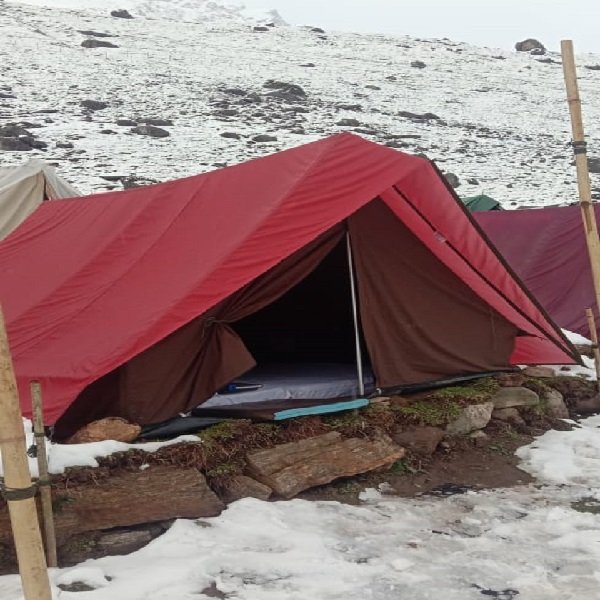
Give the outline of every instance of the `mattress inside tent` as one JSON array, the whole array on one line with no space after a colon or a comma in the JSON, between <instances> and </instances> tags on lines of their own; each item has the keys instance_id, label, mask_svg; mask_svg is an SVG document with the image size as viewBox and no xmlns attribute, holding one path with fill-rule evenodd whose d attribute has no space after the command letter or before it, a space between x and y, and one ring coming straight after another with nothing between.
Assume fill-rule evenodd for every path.
<instances>
[{"instance_id":1,"label":"mattress inside tent","mask_svg":"<svg viewBox=\"0 0 600 600\"><path fill-rule=\"evenodd\" d=\"M289 400L291 409L295 400L328 400L334 398L355 397L359 395L358 377L356 366L349 364L282 364L259 366L238 379L243 383L261 385L256 390L222 394L216 394L198 408L212 408L276 400ZM363 377L365 385L365 395L372 393L375 388L375 379L370 369L365 369Z\"/></svg>"}]
</instances>

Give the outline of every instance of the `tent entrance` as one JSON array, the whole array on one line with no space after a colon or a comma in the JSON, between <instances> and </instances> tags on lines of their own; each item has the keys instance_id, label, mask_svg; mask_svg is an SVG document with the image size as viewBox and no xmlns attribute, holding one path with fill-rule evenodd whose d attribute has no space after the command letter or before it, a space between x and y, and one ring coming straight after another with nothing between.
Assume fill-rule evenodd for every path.
<instances>
[{"instance_id":1,"label":"tent entrance","mask_svg":"<svg viewBox=\"0 0 600 600\"><path fill-rule=\"evenodd\" d=\"M284 397L317 398L320 390L324 398L347 395L357 395L360 391L356 354L356 336L346 238L344 236L310 274L272 303L258 311L232 324L233 328L257 362L257 368L237 379L260 386L271 397L282 389ZM372 383L365 344L359 329L359 337L367 383ZM264 399L258 391L239 393L239 402L251 398ZM207 401L212 404L219 401L218 397Z\"/></svg>"}]
</instances>

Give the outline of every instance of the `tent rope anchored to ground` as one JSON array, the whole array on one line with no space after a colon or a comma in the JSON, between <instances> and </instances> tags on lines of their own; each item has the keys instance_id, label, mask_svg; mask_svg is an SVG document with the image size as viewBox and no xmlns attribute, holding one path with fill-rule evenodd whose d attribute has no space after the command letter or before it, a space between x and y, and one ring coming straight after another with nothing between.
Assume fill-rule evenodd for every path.
<instances>
[{"instance_id":1,"label":"tent rope anchored to ground","mask_svg":"<svg viewBox=\"0 0 600 600\"><path fill-rule=\"evenodd\" d=\"M317 355L355 359L345 241L348 232L354 262L361 336L377 387L382 389L507 368L512 364L569 363L578 360L574 349L495 251L432 163L345 133L276 154L198 176L142 188L44 204L0 245L0 298L4 305L24 413L30 415L29 381L36 378L43 386L47 422L79 423L108 415L123 416L139 423L157 423L196 406L261 361Z\"/></svg>"}]
</instances>

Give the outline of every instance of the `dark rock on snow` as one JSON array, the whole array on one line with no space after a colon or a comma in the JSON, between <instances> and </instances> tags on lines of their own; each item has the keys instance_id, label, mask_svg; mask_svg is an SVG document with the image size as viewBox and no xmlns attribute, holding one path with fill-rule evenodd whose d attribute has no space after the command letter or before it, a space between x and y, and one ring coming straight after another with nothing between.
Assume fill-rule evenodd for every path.
<instances>
[{"instance_id":1,"label":"dark rock on snow","mask_svg":"<svg viewBox=\"0 0 600 600\"><path fill-rule=\"evenodd\" d=\"M137 126L137 122L133 120L129 119L120 119L115 122L116 125L121 126L126 126L135 127Z\"/></svg>"},{"instance_id":2,"label":"dark rock on snow","mask_svg":"<svg viewBox=\"0 0 600 600\"><path fill-rule=\"evenodd\" d=\"M527 39L522 41L515 44L515 50L519 52L530 52L534 50L543 51L540 53L544 54L546 50L544 46L541 42L537 40L532 38Z\"/></svg>"},{"instance_id":3,"label":"dark rock on snow","mask_svg":"<svg viewBox=\"0 0 600 600\"><path fill-rule=\"evenodd\" d=\"M7 125L0 127L0 137L26 137L30 138L34 136L26 129L18 125L12 124L7 124Z\"/></svg>"},{"instance_id":4,"label":"dark rock on snow","mask_svg":"<svg viewBox=\"0 0 600 600\"><path fill-rule=\"evenodd\" d=\"M263 26L254 26L253 29L254 32L267 32L269 31L269 27Z\"/></svg>"},{"instance_id":5,"label":"dark rock on snow","mask_svg":"<svg viewBox=\"0 0 600 600\"><path fill-rule=\"evenodd\" d=\"M416 68L422 69L426 67L426 65L424 62L417 60L413 61L410 64L411 67Z\"/></svg>"},{"instance_id":6,"label":"dark rock on snow","mask_svg":"<svg viewBox=\"0 0 600 600\"><path fill-rule=\"evenodd\" d=\"M105 102L93 100L84 100L80 102L80 106L88 109L94 111L102 110L106 109L109 105Z\"/></svg>"},{"instance_id":7,"label":"dark rock on snow","mask_svg":"<svg viewBox=\"0 0 600 600\"><path fill-rule=\"evenodd\" d=\"M82 47L87 48L117 48L120 47L110 42L94 39L85 39L81 44Z\"/></svg>"},{"instance_id":8,"label":"dark rock on snow","mask_svg":"<svg viewBox=\"0 0 600 600\"><path fill-rule=\"evenodd\" d=\"M256 142L272 142L277 141L277 137L275 136L270 135L266 134L260 134L253 137L252 140Z\"/></svg>"},{"instance_id":9,"label":"dark rock on snow","mask_svg":"<svg viewBox=\"0 0 600 600\"><path fill-rule=\"evenodd\" d=\"M107 38L108 37L116 37L115 35L106 33L98 32L91 30L78 30L78 33L91 37Z\"/></svg>"},{"instance_id":10,"label":"dark rock on snow","mask_svg":"<svg viewBox=\"0 0 600 600\"><path fill-rule=\"evenodd\" d=\"M600 173L600 158L596 158L588 157L588 169L590 173L592 173L596 174Z\"/></svg>"},{"instance_id":11,"label":"dark rock on snow","mask_svg":"<svg viewBox=\"0 0 600 600\"><path fill-rule=\"evenodd\" d=\"M293 84L279 81L275 80L269 80L263 84L264 89L265 88L284 92L291 96L295 96L299 98L303 98L307 96L307 95L303 88L297 84Z\"/></svg>"},{"instance_id":12,"label":"dark rock on snow","mask_svg":"<svg viewBox=\"0 0 600 600\"><path fill-rule=\"evenodd\" d=\"M158 138L164 138L170 136L169 132L161 128L149 125L142 125L131 129L131 132L136 134L141 135Z\"/></svg>"},{"instance_id":13,"label":"dark rock on snow","mask_svg":"<svg viewBox=\"0 0 600 600\"><path fill-rule=\"evenodd\" d=\"M445 173L442 173L452 188L458 188L461 184L460 180L459 180L458 176L453 173L449 172Z\"/></svg>"},{"instance_id":14,"label":"dark rock on snow","mask_svg":"<svg viewBox=\"0 0 600 600\"><path fill-rule=\"evenodd\" d=\"M584 65L585 68L589 70L600 71L600 64L595 64L597 65Z\"/></svg>"},{"instance_id":15,"label":"dark rock on snow","mask_svg":"<svg viewBox=\"0 0 600 600\"><path fill-rule=\"evenodd\" d=\"M238 140L241 139L241 135L237 133L233 132L224 132L220 134L221 137L226 138L234 139Z\"/></svg>"},{"instance_id":16,"label":"dark rock on snow","mask_svg":"<svg viewBox=\"0 0 600 600\"><path fill-rule=\"evenodd\" d=\"M110 15L114 17L128 19L132 19L133 17L128 11L123 9L118 9L120 10L114 10L110 12Z\"/></svg>"},{"instance_id":17,"label":"dark rock on snow","mask_svg":"<svg viewBox=\"0 0 600 600\"><path fill-rule=\"evenodd\" d=\"M402 117L407 118L413 121L422 121L437 120L441 120L440 117L433 113L429 113L429 112L421 114L413 113L409 111L399 111L398 116Z\"/></svg>"},{"instance_id":18,"label":"dark rock on snow","mask_svg":"<svg viewBox=\"0 0 600 600\"><path fill-rule=\"evenodd\" d=\"M7 137L0 137L0 150L7 151L32 151L32 146L24 141L20 139Z\"/></svg>"}]
</instances>

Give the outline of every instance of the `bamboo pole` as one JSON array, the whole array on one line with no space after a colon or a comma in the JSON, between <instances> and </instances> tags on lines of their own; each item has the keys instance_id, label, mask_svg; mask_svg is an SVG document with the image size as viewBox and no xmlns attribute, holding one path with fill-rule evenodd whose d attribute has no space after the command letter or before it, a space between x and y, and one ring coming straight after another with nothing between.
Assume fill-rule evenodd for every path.
<instances>
[{"instance_id":1,"label":"bamboo pole","mask_svg":"<svg viewBox=\"0 0 600 600\"><path fill-rule=\"evenodd\" d=\"M48 464L45 441L46 439L44 427L42 406L41 387L39 382L34 381L30 384L33 414L34 433L36 444L36 451L39 475L38 482L40 491L46 550L47 563L49 567L57 567L57 557L56 538L52 505L52 501L51 484L48 469Z\"/></svg>"},{"instance_id":2,"label":"bamboo pole","mask_svg":"<svg viewBox=\"0 0 600 600\"><path fill-rule=\"evenodd\" d=\"M561 40L561 47L563 70L571 119L572 133L573 138L572 142L575 156L580 203L590 261L596 301L596 309L600 311L600 244L596 219L592 202L591 187L589 175L584 131L574 56L572 40Z\"/></svg>"},{"instance_id":3,"label":"bamboo pole","mask_svg":"<svg viewBox=\"0 0 600 600\"><path fill-rule=\"evenodd\" d=\"M591 308L586 308L586 315L590 332L590 338L593 344L592 346L593 350L595 366L597 378L597 386L600 391L600 349L598 346L598 337L596 328L595 319L593 312Z\"/></svg>"},{"instance_id":4,"label":"bamboo pole","mask_svg":"<svg viewBox=\"0 0 600 600\"><path fill-rule=\"evenodd\" d=\"M27 460L25 437L16 384L3 316L0 308L0 445L4 475L4 493L8 506L24 596L25 600L51 600L51 593L35 501L32 492L32 483Z\"/></svg>"}]
</instances>

